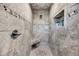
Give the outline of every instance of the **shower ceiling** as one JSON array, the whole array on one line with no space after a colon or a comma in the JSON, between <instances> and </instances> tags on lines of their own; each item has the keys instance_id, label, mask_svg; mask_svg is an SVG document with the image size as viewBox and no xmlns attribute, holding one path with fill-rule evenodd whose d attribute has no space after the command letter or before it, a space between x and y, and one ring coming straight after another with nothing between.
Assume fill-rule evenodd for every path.
<instances>
[{"instance_id":1,"label":"shower ceiling","mask_svg":"<svg viewBox=\"0 0 79 59\"><path fill-rule=\"evenodd\" d=\"M49 9L51 7L52 3L30 3L32 9L35 10L40 10Z\"/></svg>"}]
</instances>

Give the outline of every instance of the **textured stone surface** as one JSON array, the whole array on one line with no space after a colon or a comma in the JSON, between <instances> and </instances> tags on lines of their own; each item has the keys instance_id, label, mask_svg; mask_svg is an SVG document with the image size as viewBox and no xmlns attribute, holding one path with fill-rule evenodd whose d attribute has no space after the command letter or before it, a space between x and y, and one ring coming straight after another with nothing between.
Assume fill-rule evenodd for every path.
<instances>
[{"instance_id":1,"label":"textured stone surface","mask_svg":"<svg viewBox=\"0 0 79 59\"><path fill-rule=\"evenodd\" d=\"M63 33L64 35L64 28L56 28L55 21L54 17L61 12L64 8L64 4L59 4L61 3L57 4L53 4L51 7L49 16L50 18L50 22L49 20L50 24L50 25L49 29L50 27L49 32L50 32L49 37L49 45L54 56L55 55L59 55L59 52L58 52L60 48L60 40L64 40Z\"/></svg>"},{"instance_id":2,"label":"textured stone surface","mask_svg":"<svg viewBox=\"0 0 79 59\"><path fill-rule=\"evenodd\" d=\"M5 3L7 4L3 4L5 5L9 8L7 9L11 9L14 13L15 12L24 18L25 18L25 20L29 21L27 22L32 22L32 14L30 6L28 3L10 3L12 4ZM29 17L29 15L30 15L30 16Z\"/></svg>"},{"instance_id":3,"label":"textured stone surface","mask_svg":"<svg viewBox=\"0 0 79 59\"><path fill-rule=\"evenodd\" d=\"M0 55L4 56L5 55L5 56L24 56L24 55L26 56L30 54L31 44L30 43L31 43L31 21L28 21L28 20L31 20L31 18L30 19L28 19L30 17L32 16L29 14L27 15L28 18L25 18L25 20L24 19L18 17L19 14L18 14L17 10L18 11L18 9L21 10L17 7L17 5L20 6L20 5L17 4L18 5L12 4L12 5L9 5L9 4L0 4L0 7L1 9L0 9ZM19 34L20 33L21 35L17 37L16 39L14 39L11 37L12 33L14 30L17 30ZM14 14L12 14L13 13L16 12L17 14L14 15ZM7 6L8 5L8 7L6 7L4 8L4 5ZM14 8L10 8L11 7L14 6ZM7 8L7 10L4 9ZM12 9L15 9L15 10L12 10ZM26 11L26 14L28 11ZM26 5L28 5L27 3ZM12 11L12 13L10 13ZM23 11L21 11L22 13ZM18 16L16 17L16 15ZM28 15L30 16L28 17ZM15 8L18 8L18 9ZM9 6L10 6L10 7ZM8 8L9 8L9 9ZM10 10L11 10L11 11ZM31 11L30 11L31 12ZM17 15L18 14L18 15ZM22 15L22 14L21 14ZM27 20L26 20L27 19ZM26 26L27 25L27 26Z\"/></svg>"},{"instance_id":4,"label":"textured stone surface","mask_svg":"<svg viewBox=\"0 0 79 59\"><path fill-rule=\"evenodd\" d=\"M32 3L30 4L32 7L32 9L37 10L49 9L52 4L53 3Z\"/></svg>"},{"instance_id":5,"label":"textured stone surface","mask_svg":"<svg viewBox=\"0 0 79 59\"><path fill-rule=\"evenodd\" d=\"M36 4L36 2L34 5L34 3L30 5L28 4L0 4L0 55L3 56L5 55L12 56L10 55L15 56L28 56L26 55L35 56L51 56L53 55L58 56L56 55L61 56L70 56L75 55L75 56L77 55L78 57L79 53L79 4L77 3L68 4L58 3L52 4L52 5L48 3L44 4L40 3ZM62 12L64 9L64 26L60 27L56 27L55 21L55 17L60 14L61 14L61 10ZM18 34L19 33L22 35L17 36L15 40L12 36L11 36L14 30L18 30ZM52 8L49 8L50 7Z\"/></svg>"},{"instance_id":6,"label":"textured stone surface","mask_svg":"<svg viewBox=\"0 0 79 59\"><path fill-rule=\"evenodd\" d=\"M52 56L52 54L50 48L47 46L49 45L44 43L37 48L31 51L30 56Z\"/></svg>"},{"instance_id":7,"label":"textured stone surface","mask_svg":"<svg viewBox=\"0 0 79 59\"><path fill-rule=\"evenodd\" d=\"M49 13L48 10L40 10L42 11L38 10L39 11L35 10L33 12L33 24L49 24L48 22L48 18L49 16L48 17ZM41 19L40 16L40 15L42 15Z\"/></svg>"},{"instance_id":8,"label":"textured stone surface","mask_svg":"<svg viewBox=\"0 0 79 59\"><path fill-rule=\"evenodd\" d=\"M33 40L32 40L32 44L35 43L39 42L39 44L37 45L37 47L34 49L32 49L30 54L31 56L52 56L52 53L51 53L50 47L48 46L48 40L49 40L49 21L48 21L49 20L49 16L48 15L49 15L49 13L48 10L46 8L48 7L46 6L47 4L34 4L32 7L34 8L38 8L39 10L37 10L35 9L35 10L33 10ZM40 10L40 9L44 9L45 8L46 10ZM40 17L41 14L41 17ZM41 8L39 9L39 8Z\"/></svg>"},{"instance_id":9,"label":"textured stone surface","mask_svg":"<svg viewBox=\"0 0 79 59\"><path fill-rule=\"evenodd\" d=\"M48 33L49 32L49 28L48 24L37 24L33 25L33 32L44 33Z\"/></svg>"},{"instance_id":10,"label":"textured stone surface","mask_svg":"<svg viewBox=\"0 0 79 59\"><path fill-rule=\"evenodd\" d=\"M79 35L78 31L79 33L78 29L79 17L79 12L78 14L79 10L79 4L65 4L64 11L64 27L62 28L56 28L56 26L54 20L54 18L53 19L53 20L52 20L51 21L51 27L50 25L51 29L50 34L51 35L53 36L50 36L52 40L51 42L51 40L49 41L52 53L54 54L52 55L62 55L60 56L64 55L68 55L66 56L73 55L79 55L79 46L78 48L79 44L78 42L79 42L78 38L79 40ZM50 16L51 18L52 19L53 16L54 17L55 17L53 12L52 10L50 14L52 14ZM62 9L59 10L58 14L60 11L61 10L64 8L61 8L63 6L58 7ZM56 13L58 9L57 7L57 10L56 10L52 8L54 10L55 10ZM54 7L57 5L53 6Z\"/></svg>"},{"instance_id":11,"label":"textured stone surface","mask_svg":"<svg viewBox=\"0 0 79 59\"><path fill-rule=\"evenodd\" d=\"M63 45L66 47L60 50L63 50L66 52L62 52L62 56L64 54L65 55L79 55L79 46L78 48L79 44L78 41L79 43L79 31L78 27L79 21L79 4L69 4L66 6L66 10L65 8L66 12L65 10L66 16L65 15L66 19L64 19L68 22L64 25L66 25L67 31L68 32L67 35L66 40ZM70 13L70 17L69 15Z\"/></svg>"}]
</instances>

